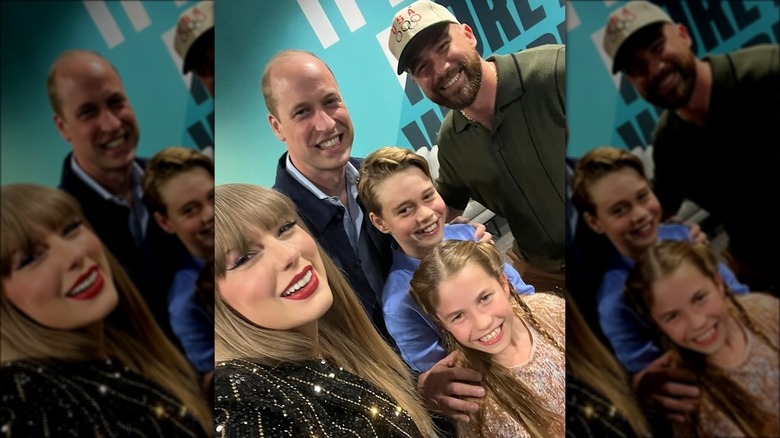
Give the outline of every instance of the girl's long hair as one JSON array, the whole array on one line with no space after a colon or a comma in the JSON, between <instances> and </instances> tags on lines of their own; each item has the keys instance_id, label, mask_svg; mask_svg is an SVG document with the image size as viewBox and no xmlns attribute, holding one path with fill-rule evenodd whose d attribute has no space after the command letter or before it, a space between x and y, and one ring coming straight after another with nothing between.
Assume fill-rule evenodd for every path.
<instances>
[{"instance_id":1,"label":"girl's long hair","mask_svg":"<svg viewBox=\"0 0 780 438\"><path fill-rule=\"evenodd\" d=\"M458 351L459 365L476 370L483 375L482 384L486 395L514 420L525 428L532 438L565 435L563 418L549 409L527 384L515 378L509 369L493 361L490 354L463 346L449 333L436 315L436 305L441 298L437 292L439 284L462 270L470 262L474 262L497 280L502 281L503 262L499 253L492 244L453 240L441 242L424 258L413 276L410 286L410 292L420 308L435 320L444 336L445 345L448 351ZM566 351L549 332L559 329L541 323L511 286L510 297L516 315L530 324L564 355ZM486 418L485 408L481 408L471 419L470 423L457 423L459 436L476 436L487 438L484 425Z\"/></svg>"},{"instance_id":2,"label":"girl's long hair","mask_svg":"<svg viewBox=\"0 0 780 438\"><path fill-rule=\"evenodd\" d=\"M627 377L621 366L610 352L599 340L589 327L576 305L572 302L572 297L566 296L566 303L567 349L566 362L567 374L585 383L594 389L611 403L619 413L623 415L637 436L644 437L651 436L647 421L636 401Z\"/></svg>"},{"instance_id":3,"label":"girl's long hair","mask_svg":"<svg viewBox=\"0 0 780 438\"><path fill-rule=\"evenodd\" d=\"M298 216L291 200L275 190L248 184L228 184L215 187L215 274L217 286L215 297L215 354L217 362L235 359L243 359L270 366L285 362L294 362L314 358L313 339L299 332L266 329L247 320L225 303L219 290L219 281L226 276L226 254L231 251L246 251L250 237L259 230L275 230L282 220L297 220L298 225L308 231ZM318 244L318 250L323 262L333 297L333 305L318 321L318 350L323 356L383 390L408 412L420 431L427 436L435 436L435 430L428 414L418 398L409 370L379 334L371 322L357 296L339 269Z\"/></svg>"},{"instance_id":4,"label":"girl's long hair","mask_svg":"<svg viewBox=\"0 0 780 438\"><path fill-rule=\"evenodd\" d=\"M639 313L656 327L660 342L664 348L673 350L674 360L678 365L689 369L699 376L699 381L703 394L711 399L715 407L741 429L748 436L763 436L766 425L777 424L777 416L764 411L757 398L728 376L722 368L708 363L705 355L680 347L672 342L658 327L650 311L653 304L653 284L675 271L684 263L689 263L705 276L717 284L721 281L718 270L718 261L707 244L682 241L663 241L655 244L639 259L630 273L626 283L626 294ZM726 290L727 303L733 316L773 350L779 353L778 345L770 341L769 337L761 331L732 293ZM695 432L700 433L698 418L694 416L692 420L692 427Z\"/></svg>"},{"instance_id":5,"label":"girl's long hair","mask_svg":"<svg viewBox=\"0 0 780 438\"><path fill-rule=\"evenodd\" d=\"M18 309L8 300L4 286L0 292L0 337L2 341L0 355L1 360L33 359L43 361L84 361L102 358L106 354L166 389L191 410L207 434L213 430L213 415L199 387L194 370L163 333L152 316L139 292L118 262L104 245L105 251L119 298L117 306L103 321L104 330L103 339L86 330L62 330L46 327L34 321ZM78 202L64 191L32 184L3 185L0 200L2 242L0 246L3 279L11 276L13 255L17 251L32 251L45 232L57 232L69 220L81 220L88 229L93 232L83 215Z\"/></svg>"}]
</instances>

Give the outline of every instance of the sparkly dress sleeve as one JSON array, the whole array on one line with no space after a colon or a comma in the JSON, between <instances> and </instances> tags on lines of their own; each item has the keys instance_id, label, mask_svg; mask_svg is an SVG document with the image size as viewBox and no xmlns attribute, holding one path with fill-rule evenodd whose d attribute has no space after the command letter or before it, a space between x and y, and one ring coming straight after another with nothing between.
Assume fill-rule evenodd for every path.
<instances>
[{"instance_id":1,"label":"sparkly dress sleeve","mask_svg":"<svg viewBox=\"0 0 780 438\"><path fill-rule=\"evenodd\" d=\"M305 436L294 407L287 416L282 380L275 376L266 368L258 366L253 367L256 372L250 372L236 363L223 363L215 371L215 420L217 436L227 438L248 438L272 436Z\"/></svg>"},{"instance_id":2,"label":"sparkly dress sleeve","mask_svg":"<svg viewBox=\"0 0 780 438\"><path fill-rule=\"evenodd\" d=\"M0 367L0 437L95 437L134 436L151 438L184 437L203 437L207 435L190 411L165 389L117 362L110 360L102 360L79 362L43 362L26 360L2 363Z\"/></svg>"},{"instance_id":3,"label":"sparkly dress sleeve","mask_svg":"<svg viewBox=\"0 0 780 438\"><path fill-rule=\"evenodd\" d=\"M418 430L406 411L399 407L388 395L356 375L324 360L310 360L294 363L281 363L275 366L260 365L246 360L232 360L218 363L215 370L215 423L218 437L238 438L271 437L304 437L319 436L375 438L413 438L421 436Z\"/></svg>"}]
</instances>

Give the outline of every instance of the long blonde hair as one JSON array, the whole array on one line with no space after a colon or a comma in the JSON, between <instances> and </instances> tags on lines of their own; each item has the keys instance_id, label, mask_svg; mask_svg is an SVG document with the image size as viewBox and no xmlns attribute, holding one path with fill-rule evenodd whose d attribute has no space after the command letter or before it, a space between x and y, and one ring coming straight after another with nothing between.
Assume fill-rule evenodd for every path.
<instances>
[{"instance_id":1,"label":"long blonde hair","mask_svg":"<svg viewBox=\"0 0 780 438\"><path fill-rule=\"evenodd\" d=\"M442 321L438 318L435 310L439 300L443 299L437 292L439 284L459 272L470 262L476 263L492 277L500 281L503 274L503 260L493 244L453 240L442 242L426 255L415 272L410 284L410 292L419 307L436 321L444 336L445 345L448 351L459 351L459 365L479 371L483 376L482 383L486 396L494 400L501 409L526 429L532 438L564 435L563 418L551 411L525 383L514 378L510 370L494 362L490 354L462 346L446 329ZM528 322L564 355L564 349L548 331L555 329L541 324L517 293L511 290L510 297L516 315ZM458 423L459 436L478 436L486 438L484 425L485 419L485 409L480 409L468 423Z\"/></svg>"},{"instance_id":2,"label":"long blonde hair","mask_svg":"<svg viewBox=\"0 0 780 438\"><path fill-rule=\"evenodd\" d=\"M272 365L314 358L311 338L299 332L266 329L248 321L225 303L219 291L219 281L226 276L226 255L231 251L246 252L250 234L257 229L273 230L278 226L280 220L297 220L298 225L308 231L298 216L291 200L275 190L248 184L228 184L215 187L215 275L217 284L215 298L215 354L217 362L235 359L245 359L259 364ZM326 358L385 391L406 410L421 432L428 436L436 434L429 415L417 397L409 370L378 333L351 287L334 263L318 244L318 250L322 259L333 296L333 305L318 321L318 351Z\"/></svg>"},{"instance_id":3,"label":"long blonde hair","mask_svg":"<svg viewBox=\"0 0 780 438\"><path fill-rule=\"evenodd\" d=\"M703 393L711 399L715 406L748 436L763 436L762 425L777 423L777 417L762 410L759 401L725 373L723 369L707 362L705 355L680 347L674 343L661 331L650 310L653 304L653 285L659 280L674 272L684 263L689 263L706 277L717 283L720 279L718 269L718 261L707 244L684 241L662 241L649 248L632 269L626 281L626 294L639 313L655 327L663 346L673 351L675 362L679 365L690 369L698 376ZM726 295L733 316L776 352L780 352L779 348L756 325L731 292L727 290ZM700 432L698 419L693 417L693 431Z\"/></svg>"},{"instance_id":4,"label":"long blonde hair","mask_svg":"<svg viewBox=\"0 0 780 438\"><path fill-rule=\"evenodd\" d=\"M651 435L646 419L639 407L631 390L628 379L622 367L591 330L571 297L566 297L566 305L567 349L566 362L567 374L587 384L607 399L625 418L637 436L644 437Z\"/></svg>"},{"instance_id":5,"label":"long blonde hair","mask_svg":"<svg viewBox=\"0 0 780 438\"><path fill-rule=\"evenodd\" d=\"M169 391L193 412L206 432L211 434L213 416L199 388L194 370L163 333L151 315L141 296L128 276L107 248L103 247L106 254L119 297L118 305L104 320L104 332L102 340L86 330L60 330L46 327L34 321L15 307L7 298L4 286L0 292L0 337L2 341L1 360L30 359L45 361L82 361L99 359L102 351ZM2 242L0 246L3 279L11 275L13 254L17 251L31 251L43 232L59 230L66 220L79 219L92 231L76 200L63 191L43 186L28 184L3 185L0 200Z\"/></svg>"}]
</instances>

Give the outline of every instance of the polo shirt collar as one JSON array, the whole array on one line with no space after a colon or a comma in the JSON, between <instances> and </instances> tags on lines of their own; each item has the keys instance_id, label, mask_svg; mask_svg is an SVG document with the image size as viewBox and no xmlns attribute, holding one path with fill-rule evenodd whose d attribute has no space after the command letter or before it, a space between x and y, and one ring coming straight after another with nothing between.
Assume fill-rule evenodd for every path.
<instances>
[{"instance_id":1,"label":"polo shirt collar","mask_svg":"<svg viewBox=\"0 0 780 438\"><path fill-rule=\"evenodd\" d=\"M518 70L515 66L512 55L499 56L492 55L486 59L495 62L499 79L496 97L495 108L495 114L498 114L500 109L521 97L524 91L524 86L519 74ZM475 124L464 117L460 111L452 110L453 114L453 125L456 133L462 132L470 125Z\"/></svg>"}]
</instances>

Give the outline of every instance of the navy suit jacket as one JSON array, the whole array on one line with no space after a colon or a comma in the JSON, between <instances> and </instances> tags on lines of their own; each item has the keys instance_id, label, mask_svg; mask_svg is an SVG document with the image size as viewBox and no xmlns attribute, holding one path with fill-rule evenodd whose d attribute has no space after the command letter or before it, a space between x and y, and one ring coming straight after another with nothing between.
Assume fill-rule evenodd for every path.
<instances>
[{"instance_id":1,"label":"navy suit jacket","mask_svg":"<svg viewBox=\"0 0 780 438\"><path fill-rule=\"evenodd\" d=\"M343 272L360 299L369 316L385 339L392 345L395 345L386 328L381 303L381 290L373 290L362 269L361 262L356 251L351 245L343 224L343 209L320 199L289 174L286 169L287 152L281 156L278 163L275 183L273 188L285 194L295 203L299 215L308 227L312 235ZM375 229L368 219L368 213L358 199L363 214L362 233L367 233L370 239L369 249L379 263L383 278L387 277L392 260L390 248L391 238ZM355 168L359 169L363 159L352 157L350 161Z\"/></svg>"},{"instance_id":2,"label":"navy suit jacket","mask_svg":"<svg viewBox=\"0 0 780 438\"><path fill-rule=\"evenodd\" d=\"M86 218L102 242L118 260L140 292L158 323L175 345L180 345L170 326L167 305L167 294L172 280L183 254L186 250L177 237L162 230L153 218L150 211L145 238L142 246L137 246L131 233L128 220L130 212L130 208L105 199L74 173L71 167L71 152L64 160L59 188L77 199ZM147 159L136 158L136 162L144 169Z\"/></svg>"}]
</instances>

